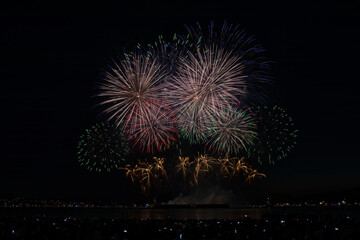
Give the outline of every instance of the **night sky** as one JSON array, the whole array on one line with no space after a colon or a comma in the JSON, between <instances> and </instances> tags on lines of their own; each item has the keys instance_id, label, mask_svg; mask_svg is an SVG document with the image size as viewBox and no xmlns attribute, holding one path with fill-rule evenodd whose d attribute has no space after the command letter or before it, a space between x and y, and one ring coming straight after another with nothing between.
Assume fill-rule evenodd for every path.
<instances>
[{"instance_id":1,"label":"night sky","mask_svg":"<svg viewBox=\"0 0 360 240\"><path fill-rule=\"evenodd\" d=\"M82 132L96 122L98 112L93 107L96 102L91 96L96 92L93 84L100 79L101 69L105 68L112 58L119 56L124 48L130 49L138 43L154 42L159 35L171 36L175 33L185 33L184 25L194 25L197 21L204 26L215 20L216 25L226 22L240 25L248 33L255 36L257 40L266 50L266 56L273 61L271 72L275 80L270 96L274 103L283 106L292 117L299 131L298 143L287 159L263 170L269 177L253 190L259 198L267 195L281 199L297 199L305 196L332 193L338 197L344 192L360 188L359 124L360 120L359 75L359 36L358 13L354 5L317 5L303 4L287 6L282 5L212 2L195 4L188 1L164 5L153 0L148 3L135 2L131 4L71 5L44 5L40 4L7 6L0 9L0 68L1 92L0 197L46 198L57 199L111 199L119 201L130 202L141 198L136 189L125 183L119 172L108 174L97 174L89 173L78 165L76 157L76 145Z\"/></svg>"}]
</instances>

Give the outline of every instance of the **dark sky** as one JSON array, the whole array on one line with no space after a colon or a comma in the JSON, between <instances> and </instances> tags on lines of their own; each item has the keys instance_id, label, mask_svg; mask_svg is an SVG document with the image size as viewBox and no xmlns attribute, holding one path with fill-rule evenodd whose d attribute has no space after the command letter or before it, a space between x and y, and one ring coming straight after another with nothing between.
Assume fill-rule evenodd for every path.
<instances>
[{"instance_id":1,"label":"dark sky","mask_svg":"<svg viewBox=\"0 0 360 240\"><path fill-rule=\"evenodd\" d=\"M185 33L184 24L194 25L197 20L204 26L211 21L221 25L225 19L230 23L238 24L261 43L267 51L267 57L274 61L272 72L275 79L272 95L274 102L284 107L293 118L300 132L297 146L287 159L266 170L268 179L254 191L275 196L300 196L331 191L336 192L360 187L360 166L359 139L360 105L358 84L359 78L359 35L358 14L355 5L336 4L322 5L299 4L278 6L267 4L212 2L194 4L188 1L171 4L150 1L148 3L84 5L46 5L40 4L8 6L0 8L0 52L1 106L0 197L23 197L91 199L103 198L128 201L139 197L133 188L123 183L119 173L107 175L90 174L79 167L76 158L76 145L82 131L96 122L97 113L93 108L94 83L99 80L100 70L108 63L110 58L119 55L124 47L131 48L138 42L145 43L154 41L160 33L166 36L176 33Z\"/></svg>"}]
</instances>

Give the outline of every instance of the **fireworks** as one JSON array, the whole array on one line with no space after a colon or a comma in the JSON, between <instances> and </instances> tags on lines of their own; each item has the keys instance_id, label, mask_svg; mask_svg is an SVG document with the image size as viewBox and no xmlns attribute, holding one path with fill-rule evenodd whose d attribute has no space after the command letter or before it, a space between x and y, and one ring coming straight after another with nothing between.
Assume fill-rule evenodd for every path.
<instances>
[{"instance_id":1,"label":"fireworks","mask_svg":"<svg viewBox=\"0 0 360 240\"><path fill-rule=\"evenodd\" d=\"M266 100L265 88L272 83L268 73L269 63L265 57L263 48L255 42L254 38L239 30L238 26L225 24L218 30L212 23L206 32L199 26L187 28L188 34L183 36L175 34L171 40L165 40L161 35L155 43L142 46L138 45L136 51L125 53L122 60L114 63L104 74L104 79L99 85L98 98L108 121L114 122L121 136L125 135L132 144L148 154L143 157L149 159L149 153L163 154L159 157L153 157L151 162L139 160L136 164L132 163L120 168L131 181L139 186L145 194L160 191L160 186L167 186L170 181L180 178L192 188L206 183L208 179L215 176L217 181L240 181L250 183L267 176L251 167L243 156L247 154L247 160L257 159L260 163L267 160L272 163L277 159L284 158L294 145L297 131L293 129L292 121L281 108L275 107L271 109L261 108L250 110ZM193 152L201 152L204 148L204 153L193 157ZM168 153L160 153L168 149Z\"/></svg>"},{"instance_id":2,"label":"fireworks","mask_svg":"<svg viewBox=\"0 0 360 240\"><path fill-rule=\"evenodd\" d=\"M236 56L232 57L222 50L216 51L210 48L202 51L198 49L196 54L190 53L187 58L182 58L177 73L173 78L173 82L169 83L172 90L172 99L174 103L174 107L178 108L179 112L188 111L194 111L206 116L213 113L218 108L227 107L231 101L238 102L237 97L245 94L244 88L246 83L237 75L241 75L241 70L237 68Z\"/></svg>"},{"instance_id":3,"label":"fireworks","mask_svg":"<svg viewBox=\"0 0 360 240\"><path fill-rule=\"evenodd\" d=\"M173 81L168 84L172 92L170 100L174 108L179 114L179 119L180 129L185 132L184 136L191 136L195 141L203 139L203 136L198 137L200 133L204 130L204 125L207 119L220 109L225 109L229 107L230 101L234 101L236 98L232 93L232 89L243 89L236 86L238 80L229 71L230 66L222 66L225 64L229 64L226 59L221 63L217 62L216 56L211 56L210 49L206 56L201 56L199 60L189 52L189 59L184 58L179 66L177 73L173 78ZM219 72L220 68L223 72Z\"/></svg>"},{"instance_id":4,"label":"fireworks","mask_svg":"<svg viewBox=\"0 0 360 240\"><path fill-rule=\"evenodd\" d=\"M263 95L262 84L271 82L267 77L267 70L268 63L262 55L263 51L259 45L254 44L253 38L225 23L220 31L216 31L214 25L211 25L207 34L199 28L188 28L189 35L179 37L175 33L172 40L166 42L162 36L153 44L148 44L144 50L138 44L138 50L124 55L124 59L119 63L114 63L110 70L105 72L103 82L99 85L100 91L97 95L102 98L100 105L106 106L104 112L107 116L107 120L113 120L130 139L144 151L151 153L155 150L161 151L169 147L177 136L177 128L182 136L192 144L207 143L214 150L224 153L237 153L253 140L252 124L244 112L236 113L234 109L243 104L254 95L259 96ZM230 129L234 130L232 134L228 134Z\"/></svg>"},{"instance_id":5,"label":"fireworks","mask_svg":"<svg viewBox=\"0 0 360 240\"><path fill-rule=\"evenodd\" d=\"M192 158L179 156L178 161L174 162L170 161L165 165L166 160L163 158L153 157L153 162L151 163L146 160L144 161L140 161L133 167L130 165L125 165L125 167L118 168L125 171L125 174L133 183L138 185L144 194L148 196L152 193L159 193L165 187L171 185L172 182L177 181L177 177L181 176L183 180L182 187L186 186L186 182L190 188L196 188L212 180L213 177L217 177L214 179L220 183L225 181L229 181L232 183L242 183L251 184L257 179L261 179L266 178L266 175L252 168L246 161L245 157L240 158L234 157L214 158L205 153L201 154L198 153L197 157ZM154 195L154 201L156 201L156 197Z\"/></svg>"},{"instance_id":6,"label":"fireworks","mask_svg":"<svg viewBox=\"0 0 360 240\"><path fill-rule=\"evenodd\" d=\"M186 37L181 39L175 32L171 40L165 40L161 34L156 41L152 44L148 44L144 50L139 44L137 49L141 50L143 49L146 53L146 55L156 58L164 65L166 66L166 70L171 74L177 67L180 57L185 53L185 47L188 43L188 39Z\"/></svg>"},{"instance_id":7,"label":"fireworks","mask_svg":"<svg viewBox=\"0 0 360 240\"><path fill-rule=\"evenodd\" d=\"M195 111L184 111L177 116L178 128L181 135L184 139L188 140L190 144L199 144L206 142L207 140L205 133L206 129L206 119Z\"/></svg>"},{"instance_id":8,"label":"fireworks","mask_svg":"<svg viewBox=\"0 0 360 240\"><path fill-rule=\"evenodd\" d=\"M233 162L238 159L236 157L234 158L229 158L227 154L224 158L219 158L217 159L217 163L219 166L219 171L218 175L224 178L227 178L232 176L232 170L234 166Z\"/></svg>"},{"instance_id":9,"label":"fireworks","mask_svg":"<svg viewBox=\"0 0 360 240\"><path fill-rule=\"evenodd\" d=\"M234 177L238 175L242 175L249 176L252 171L251 167L250 167L246 164L245 159L243 156L241 159L233 159L236 160L231 163L232 167L232 177Z\"/></svg>"},{"instance_id":10,"label":"fireworks","mask_svg":"<svg viewBox=\"0 0 360 240\"><path fill-rule=\"evenodd\" d=\"M145 150L149 153L154 151L154 145L158 151L169 147L171 141L176 139L171 135L176 133L171 111L165 106L164 102L158 99L161 86L160 82L166 77L166 71L157 63L156 59L147 56L137 55L126 56L126 59L114 68L111 68L112 72L106 72L105 77L105 82L100 85L101 91L98 96L107 98L101 103L109 106L104 112L110 115L107 120L115 119L117 125L123 123L123 131L128 135L130 140L134 140L134 145L139 145L141 149Z\"/></svg>"},{"instance_id":11,"label":"fireworks","mask_svg":"<svg viewBox=\"0 0 360 240\"><path fill-rule=\"evenodd\" d=\"M253 147L249 148L248 154L250 158L256 159L260 163L267 161L273 165L276 160L280 160L286 157L287 155L296 144L297 132L299 131L295 129L293 121L291 117L289 117L285 110L278 106L273 107L259 107L255 109L255 113L257 117L258 124L258 128L257 130L258 136Z\"/></svg>"},{"instance_id":12,"label":"fireworks","mask_svg":"<svg viewBox=\"0 0 360 240\"><path fill-rule=\"evenodd\" d=\"M237 28L233 28L224 24L223 28L218 35L216 32L213 25L210 27L208 36L202 33L200 27L197 29L189 28L189 37L188 41L193 42L194 48L190 48L186 55L180 57L179 63L176 71L171 80L166 83L166 89L172 92L166 95L172 107L178 114L179 129L183 137L194 143L200 143L208 141L203 133L209 120L220 111L232 111L233 106L245 103L244 99L262 99L259 96L263 95L262 84L271 82L266 76L267 62L260 56L263 51L260 46L253 44L253 39L238 31Z\"/></svg>"},{"instance_id":13,"label":"fireworks","mask_svg":"<svg viewBox=\"0 0 360 240\"><path fill-rule=\"evenodd\" d=\"M147 162L146 161L140 162L140 160L137 166L136 164L136 172L140 173L139 174L139 182L143 189L150 188L151 184L151 181L153 177L154 176L152 172L153 166Z\"/></svg>"},{"instance_id":14,"label":"fireworks","mask_svg":"<svg viewBox=\"0 0 360 240\"><path fill-rule=\"evenodd\" d=\"M225 183L236 184L240 184L242 183L248 185L252 184L256 181L266 178L266 175L252 168L246 161L244 157L240 159L236 157L214 158L205 153L203 154L199 154L191 160L190 157L178 157L178 161L174 163L171 161L165 165L166 160L163 158L153 157L153 162L151 163L146 160L144 161L139 161L133 168L129 165L119 168L120 170L124 170L126 175L134 184L138 185L143 193L147 196L152 196L155 204L156 200L156 195L163 191L166 187L171 186L178 180L178 176L182 177L183 181L180 188L189 187L192 189L202 186L206 186L209 182L214 184L214 180L219 184Z\"/></svg>"},{"instance_id":15,"label":"fireworks","mask_svg":"<svg viewBox=\"0 0 360 240\"><path fill-rule=\"evenodd\" d=\"M247 146L252 144L256 136L255 129L255 120L247 110L231 110L227 110L219 111L210 118L208 125L207 132L207 136L209 140L209 149L217 150L218 153L223 154L228 154L233 153L238 154L241 149L247 149Z\"/></svg>"},{"instance_id":16,"label":"fireworks","mask_svg":"<svg viewBox=\"0 0 360 240\"><path fill-rule=\"evenodd\" d=\"M154 161L153 166L153 170L155 177L155 178L159 179L161 177L165 177L163 178L168 179L167 173L165 169L164 164L165 159L164 158L160 158L154 157L153 159Z\"/></svg>"},{"instance_id":17,"label":"fireworks","mask_svg":"<svg viewBox=\"0 0 360 240\"><path fill-rule=\"evenodd\" d=\"M109 124L100 123L102 124L97 124L86 130L84 134L80 138L78 145L78 160L80 164L85 167L90 171L97 171L95 172L108 171L118 168L121 162L125 161L125 157L128 152L128 147L126 141L121 132Z\"/></svg>"},{"instance_id":18,"label":"fireworks","mask_svg":"<svg viewBox=\"0 0 360 240\"><path fill-rule=\"evenodd\" d=\"M99 85L100 91L97 95L105 99L99 104L107 106L105 112L108 116L108 120L114 119L117 125L123 124L123 129L125 129L134 122L138 122L138 117L149 114L149 108L158 97L161 86L160 83L166 76L166 72L162 66L158 64L156 59L145 56L135 54L131 56L126 56L124 60L119 63L121 64L114 63L114 65L109 71L105 72L104 81Z\"/></svg>"},{"instance_id":19,"label":"fireworks","mask_svg":"<svg viewBox=\"0 0 360 240\"><path fill-rule=\"evenodd\" d=\"M130 178L133 183L139 184L141 189L144 193L149 194L151 188L155 188L157 186L163 181L168 180L167 172L164 166L164 158L153 157L154 162L150 163L146 161L140 161L132 168L131 165L127 165L124 167L119 167L118 170L124 170L127 177Z\"/></svg>"},{"instance_id":20,"label":"fireworks","mask_svg":"<svg viewBox=\"0 0 360 240\"><path fill-rule=\"evenodd\" d=\"M266 178L265 174L259 172L251 167L246 161L245 157L239 158L235 157L229 158L226 154L225 158L220 158L216 159L217 164L220 166L219 176L223 178L234 179L245 179L244 181L250 184L251 184L253 179L260 178Z\"/></svg>"},{"instance_id":21,"label":"fireworks","mask_svg":"<svg viewBox=\"0 0 360 240\"><path fill-rule=\"evenodd\" d=\"M266 175L263 173L261 173L256 170L251 169L252 171L247 175L246 180L250 185L254 179L255 180L257 178L266 178Z\"/></svg>"},{"instance_id":22,"label":"fireworks","mask_svg":"<svg viewBox=\"0 0 360 240\"><path fill-rule=\"evenodd\" d=\"M215 164L215 159L211 157L210 158L207 154L203 154L199 155L199 153L197 158L195 158L194 180L195 185L198 185L199 183L199 178L200 174L204 175L205 174L211 172L209 171L213 169L214 162Z\"/></svg>"},{"instance_id":23,"label":"fireworks","mask_svg":"<svg viewBox=\"0 0 360 240\"><path fill-rule=\"evenodd\" d=\"M166 109L164 102L160 102L152 101L143 112L136 112L134 118L131 122L128 132L130 137L128 139L134 139L134 145L139 145L144 150L145 148L148 153L153 152L155 146L157 150L161 151L164 148L168 148L175 139L177 132L175 127L175 123L173 115L171 111Z\"/></svg>"},{"instance_id":24,"label":"fireworks","mask_svg":"<svg viewBox=\"0 0 360 240\"><path fill-rule=\"evenodd\" d=\"M185 157L179 156L179 162L176 166L176 171L181 173L183 177L184 183L186 180L186 178L189 173L191 165L195 162L190 162L190 158L189 157Z\"/></svg>"},{"instance_id":25,"label":"fireworks","mask_svg":"<svg viewBox=\"0 0 360 240\"><path fill-rule=\"evenodd\" d=\"M226 101L241 102L247 104L251 102L263 102L265 96L264 87L268 85L272 82L269 76L269 63L264 55L264 50L260 45L255 43L254 37L250 36L240 29L239 25L230 25L225 22L221 28L217 28L212 22L207 30L203 30L199 24L195 27L187 27L189 35L187 40L193 43L194 47L189 48L190 55L189 60L197 64L198 70L204 70L201 77L210 78L206 82L212 82L211 88L218 92L217 97Z\"/></svg>"},{"instance_id":26,"label":"fireworks","mask_svg":"<svg viewBox=\"0 0 360 240\"><path fill-rule=\"evenodd\" d=\"M133 183L135 183L135 182L137 178L137 166L134 168L130 167L132 166L128 164L126 165L124 166L126 167L121 167L117 168L120 170L124 170L126 171L125 175L130 178Z\"/></svg>"}]
</instances>

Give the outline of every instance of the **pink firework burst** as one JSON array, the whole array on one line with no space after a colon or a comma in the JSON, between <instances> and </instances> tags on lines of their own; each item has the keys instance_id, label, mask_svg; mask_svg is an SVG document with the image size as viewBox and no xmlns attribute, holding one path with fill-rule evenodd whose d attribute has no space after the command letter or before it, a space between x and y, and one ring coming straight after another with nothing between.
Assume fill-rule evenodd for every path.
<instances>
[{"instance_id":1,"label":"pink firework burst","mask_svg":"<svg viewBox=\"0 0 360 240\"><path fill-rule=\"evenodd\" d=\"M242 70L242 65L238 58L220 49L209 47L203 52L189 53L187 58L182 58L182 61L178 68L177 74L173 77L172 81L168 83L168 88L171 89L170 101L173 107L179 114L180 131L188 131L189 136L201 137L198 133L204 128L205 120L220 110L227 109L232 105L239 102L236 96L246 94L246 83L243 79ZM196 122L196 128L193 127Z\"/></svg>"},{"instance_id":2,"label":"pink firework burst","mask_svg":"<svg viewBox=\"0 0 360 240\"><path fill-rule=\"evenodd\" d=\"M201 142L207 139L201 134L208 124L206 122L220 112L229 111L235 106L247 104L247 101L254 99L261 101L263 93L262 88L264 83L271 83L266 74L268 64L262 54L263 50L260 46L253 43L253 38L247 36L243 31L237 31L238 27L234 27L224 24L220 31L215 31L214 25L210 25L208 33L203 34L201 28L188 28L189 34L189 42L192 42L186 55L180 57L176 70L170 81L166 85L167 92L161 94L168 99L172 107L178 114L179 129L183 136L194 142Z\"/></svg>"},{"instance_id":3,"label":"pink firework burst","mask_svg":"<svg viewBox=\"0 0 360 240\"><path fill-rule=\"evenodd\" d=\"M127 130L130 140L134 140L134 145L138 145L144 151L152 154L155 148L159 151L169 148L172 142L175 141L177 135L177 131L175 127L175 116L173 112L167 106L163 101L157 101L153 100L146 103L146 108L133 114L134 118L130 120L131 124Z\"/></svg>"},{"instance_id":4,"label":"pink firework burst","mask_svg":"<svg viewBox=\"0 0 360 240\"><path fill-rule=\"evenodd\" d=\"M114 63L110 70L105 72L103 81L99 85L100 92L96 95L103 98L99 105L107 106L103 113L107 115L107 120L114 120L117 126L122 125L122 129L125 129L139 121L139 116L149 114L148 108L149 102L154 101L158 98L161 87L160 84L167 76L165 69L157 62L156 58L136 54L130 55L132 56L126 55L124 60L119 63Z\"/></svg>"}]
</instances>

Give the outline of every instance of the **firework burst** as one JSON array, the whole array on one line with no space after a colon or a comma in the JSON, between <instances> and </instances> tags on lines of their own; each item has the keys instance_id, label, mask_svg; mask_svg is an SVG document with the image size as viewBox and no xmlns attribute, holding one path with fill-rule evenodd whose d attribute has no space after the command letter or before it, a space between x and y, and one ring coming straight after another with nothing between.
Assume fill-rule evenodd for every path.
<instances>
[{"instance_id":1,"label":"firework burst","mask_svg":"<svg viewBox=\"0 0 360 240\"><path fill-rule=\"evenodd\" d=\"M232 71L236 63L234 58L227 56L218 56L215 54L223 54L218 52L214 54L211 49L202 54L199 50L197 53L199 56L189 53L189 58L183 58L177 72L172 81L168 83L169 89L171 89L171 93L168 97L173 107L178 113L178 118L180 129L184 137L189 139L192 142L198 142L204 140L202 133L207 119L220 110L229 108L229 105L238 101L235 96L235 92L243 92L242 82L236 76L236 72Z\"/></svg>"},{"instance_id":2,"label":"firework burst","mask_svg":"<svg viewBox=\"0 0 360 240\"><path fill-rule=\"evenodd\" d=\"M240 26L225 23L218 29L212 21L206 32L198 23L196 27L187 27L188 33L187 39L194 44L195 49L190 47L190 52L194 53L196 52L200 61L203 59L212 59L208 57L213 56L214 68L220 73L224 73L227 69L226 77L232 77L223 83L229 87L228 91L230 98L239 100L245 102L248 106L252 102L262 102L266 100L264 91L266 86L272 83L269 73L269 67L270 63L264 55L265 52L261 45L255 43L255 37L246 34L244 30L240 30Z\"/></svg>"},{"instance_id":3,"label":"firework burst","mask_svg":"<svg viewBox=\"0 0 360 240\"><path fill-rule=\"evenodd\" d=\"M179 57L179 63L176 70L172 76L171 80L166 83L167 92L163 94L170 103L172 107L178 114L179 129L183 137L193 142L197 143L206 141L206 137L203 134L207 120L220 111L226 111L238 105L243 105L251 99L261 100L264 94L263 85L271 82L267 76L266 72L268 64L262 56L263 50L259 45L255 45L252 38L232 27L225 24L220 32L216 32L213 25L210 26L208 34L202 32L200 27L196 28L188 28L189 34L188 41L193 42L187 54Z\"/></svg>"},{"instance_id":4,"label":"firework burst","mask_svg":"<svg viewBox=\"0 0 360 240\"><path fill-rule=\"evenodd\" d=\"M237 154L243 149L247 149L248 146L253 144L253 142L256 137L256 124L255 120L252 116L248 110L234 110L226 110L220 111L212 116L208 124L207 131L207 137L209 140L208 147L210 150L217 151L218 154L222 155L226 155L234 153Z\"/></svg>"},{"instance_id":5,"label":"firework burst","mask_svg":"<svg viewBox=\"0 0 360 240\"><path fill-rule=\"evenodd\" d=\"M149 104L158 99L159 93L161 88L160 84L167 76L166 72L162 66L158 63L156 59L148 56L134 54L132 55L126 55L124 60L120 62L120 64L114 62L114 66L111 67L110 70L105 72L104 77L104 81L99 85L100 91L97 95L103 99L100 103L100 105L106 105L105 114L108 115L108 120L114 119L118 127L122 123L123 129L125 129L134 122L137 122L139 116L149 114Z\"/></svg>"},{"instance_id":6,"label":"firework burst","mask_svg":"<svg viewBox=\"0 0 360 240\"><path fill-rule=\"evenodd\" d=\"M130 121L129 128L127 132L130 140L134 140L134 145L139 145L142 150L146 150L148 153L153 152L155 147L159 151L169 148L172 142L175 141L175 136L177 135L177 131L175 127L175 123L174 116L173 112L167 108L163 101L152 101L151 103L147 103L147 107L140 111L136 111L134 115L134 119Z\"/></svg>"},{"instance_id":7,"label":"firework burst","mask_svg":"<svg viewBox=\"0 0 360 240\"><path fill-rule=\"evenodd\" d=\"M175 33L171 39L165 39L161 34L158 38L158 40L151 44L148 44L145 48L138 44L138 49L146 52L146 55L150 56L159 60L162 64L166 66L166 70L170 73L173 73L177 67L180 57L183 56L186 50L185 46L187 45L189 40L186 38L181 38Z\"/></svg>"},{"instance_id":8,"label":"firework burst","mask_svg":"<svg viewBox=\"0 0 360 240\"><path fill-rule=\"evenodd\" d=\"M121 162L125 161L125 157L129 150L126 140L122 133L115 128L111 125L106 123L100 123L102 124L97 124L86 130L84 134L80 138L78 145L78 150L77 154L80 165L86 167L90 171L94 171L98 172L105 171L110 171L118 168Z\"/></svg>"},{"instance_id":9,"label":"firework burst","mask_svg":"<svg viewBox=\"0 0 360 240\"><path fill-rule=\"evenodd\" d=\"M260 107L256 108L254 112L255 112L258 124L257 132L258 136L255 143L252 147L248 149L248 154L249 158L256 159L260 163L267 162L274 164L276 160L280 160L285 158L289 152L293 149L295 145L298 132L295 128L292 118L285 112L285 110L278 106L274 106L272 107Z\"/></svg>"},{"instance_id":10,"label":"firework burst","mask_svg":"<svg viewBox=\"0 0 360 240\"><path fill-rule=\"evenodd\" d=\"M207 140L205 133L206 127L206 120L205 116L200 114L196 109L192 109L191 111L184 111L177 115L176 120L179 124L177 126L181 135L184 139L188 140L190 144L199 144L206 142Z\"/></svg>"}]
</instances>

